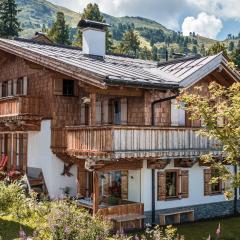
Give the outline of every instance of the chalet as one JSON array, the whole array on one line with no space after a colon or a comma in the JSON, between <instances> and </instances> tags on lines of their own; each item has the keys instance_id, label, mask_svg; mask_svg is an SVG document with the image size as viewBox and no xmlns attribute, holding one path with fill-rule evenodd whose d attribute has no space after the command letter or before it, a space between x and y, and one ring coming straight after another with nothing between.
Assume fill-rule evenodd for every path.
<instances>
[{"instance_id":1,"label":"chalet","mask_svg":"<svg viewBox=\"0 0 240 240\"><path fill-rule=\"evenodd\" d=\"M199 136L197 132L201 126L201 121L190 121L187 112L176 107L176 98L182 88L195 91L195 86L202 86L201 94L208 95L207 85L213 80L225 86L229 86L240 79L240 75L228 66L228 62L222 53L214 56L178 59L164 63L160 63L109 55L105 51L105 24L82 20L83 32L83 49L53 44L42 36L30 40L20 39L0 39L0 150L5 161L1 161L0 169L13 172L17 170L27 174L31 186L45 188L51 198L61 197L64 191L73 196L77 196L79 205L89 209L94 214L100 214L114 222L116 227L127 228L141 227L144 221L165 224L174 220L175 224L185 220L189 221L231 214L233 203L225 200L223 193L227 183L209 184L212 173L210 169L199 161L200 155L209 152L221 158L222 150L218 142Z\"/></svg>"}]
</instances>

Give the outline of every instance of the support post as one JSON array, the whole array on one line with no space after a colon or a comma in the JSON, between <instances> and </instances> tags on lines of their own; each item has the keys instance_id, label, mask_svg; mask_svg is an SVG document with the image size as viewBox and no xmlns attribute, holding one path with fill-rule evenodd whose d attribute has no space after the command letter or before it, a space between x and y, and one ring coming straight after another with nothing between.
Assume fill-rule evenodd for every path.
<instances>
[{"instance_id":1,"label":"support post","mask_svg":"<svg viewBox=\"0 0 240 240\"><path fill-rule=\"evenodd\" d=\"M156 225L155 224L155 169L152 169L152 226Z\"/></svg>"},{"instance_id":2,"label":"support post","mask_svg":"<svg viewBox=\"0 0 240 240\"><path fill-rule=\"evenodd\" d=\"M97 171L94 171L93 174L93 215L96 215L98 211L99 201L99 176Z\"/></svg>"}]
</instances>

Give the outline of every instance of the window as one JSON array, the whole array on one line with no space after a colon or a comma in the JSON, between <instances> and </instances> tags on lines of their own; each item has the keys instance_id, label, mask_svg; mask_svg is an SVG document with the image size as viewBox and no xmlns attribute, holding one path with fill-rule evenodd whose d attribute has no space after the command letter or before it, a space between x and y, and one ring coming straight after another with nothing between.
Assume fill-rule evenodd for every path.
<instances>
[{"instance_id":1,"label":"window","mask_svg":"<svg viewBox=\"0 0 240 240\"><path fill-rule=\"evenodd\" d=\"M127 199L128 197L128 173L125 171L114 171L116 172L111 172L103 173L99 175L100 191L101 201L110 205L117 205L121 203L123 199Z\"/></svg>"},{"instance_id":2,"label":"window","mask_svg":"<svg viewBox=\"0 0 240 240\"><path fill-rule=\"evenodd\" d=\"M120 100L115 100L114 103L114 124L121 124L121 105Z\"/></svg>"},{"instance_id":3,"label":"window","mask_svg":"<svg viewBox=\"0 0 240 240\"><path fill-rule=\"evenodd\" d=\"M24 87L24 83L23 78L19 78L18 80L17 78L17 85L16 94L18 95L22 95L24 91L23 89L24 89L23 85Z\"/></svg>"},{"instance_id":4,"label":"window","mask_svg":"<svg viewBox=\"0 0 240 240\"><path fill-rule=\"evenodd\" d=\"M74 80L63 80L63 95L66 96L74 96Z\"/></svg>"},{"instance_id":5,"label":"window","mask_svg":"<svg viewBox=\"0 0 240 240\"><path fill-rule=\"evenodd\" d=\"M157 174L157 200L160 201L164 201L169 199L173 199L178 198L176 199L188 198L189 196L189 171L187 170L173 169L174 170L158 171Z\"/></svg>"},{"instance_id":6,"label":"window","mask_svg":"<svg viewBox=\"0 0 240 240\"><path fill-rule=\"evenodd\" d=\"M166 198L174 198L178 197L178 172L176 171L167 171L166 174Z\"/></svg>"},{"instance_id":7,"label":"window","mask_svg":"<svg viewBox=\"0 0 240 240\"><path fill-rule=\"evenodd\" d=\"M4 81L2 85L2 97L7 97L8 95L8 82L6 81Z\"/></svg>"},{"instance_id":8,"label":"window","mask_svg":"<svg viewBox=\"0 0 240 240\"><path fill-rule=\"evenodd\" d=\"M212 183L211 186L211 190L212 194L222 193L222 185L220 180L219 179L216 183ZM211 177L212 179L216 179L220 176L219 175L218 171L214 170L212 170L211 173Z\"/></svg>"}]
</instances>

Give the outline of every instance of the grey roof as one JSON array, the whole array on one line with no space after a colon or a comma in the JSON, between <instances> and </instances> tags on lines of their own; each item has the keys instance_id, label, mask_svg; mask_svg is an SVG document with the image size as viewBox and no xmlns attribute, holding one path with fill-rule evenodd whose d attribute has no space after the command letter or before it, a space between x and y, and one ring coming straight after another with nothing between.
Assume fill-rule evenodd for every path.
<instances>
[{"instance_id":1,"label":"grey roof","mask_svg":"<svg viewBox=\"0 0 240 240\"><path fill-rule=\"evenodd\" d=\"M102 78L106 82L114 84L114 81L119 83L132 85L139 85L153 87L165 87L169 88L178 86L175 80L167 76L163 73L154 74L151 71L152 68L157 68L157 63L155 62L139 60L128 58L106 55L105 58L98 58L84 55L81 49L48 44L42 44L31 41L15 40L0 39L0 49L3 49L3 45L7 44L8 48L13 50L17 47L16 49L23 50L27 54L33 54L40 59L39 57L46 57L52 60L57 63L59 62L75 68L76 72L78 69L79 71L84 70Z\"/></svg>"},{"instance_id":2,"label":"grey roof","mask_svg":"<svg viewBox=\"0 0 240 240\"><path fill-rule=\"evenodd\" d=\"M26 40L14 40L0 39L0 49L4 50L16 55L63 73L68 74L79 79L83 79L82 72L89 73L99 79L99 83L91 79L93 78L88 78L89 83L102 85L106 84L121 84L155 88L178 88L180 85L184 87L192 83L201 79L204 75L209 73L218 67L224 58L222 54L201 58L188 59L161 64L157 63L157 62L107 55L103 58L99 58L84 55L80 48L62 46L50 44L44 44Z\"/></svg>"}]
</instances>

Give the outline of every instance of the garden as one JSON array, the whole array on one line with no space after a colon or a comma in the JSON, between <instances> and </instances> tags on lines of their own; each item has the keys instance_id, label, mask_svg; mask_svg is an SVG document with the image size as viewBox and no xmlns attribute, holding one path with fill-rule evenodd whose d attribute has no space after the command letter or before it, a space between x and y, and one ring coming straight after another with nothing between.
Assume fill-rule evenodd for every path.
<instances>
[{"instance_id":1,"label":"garden","mask_svg":"<svg viewBox=\"0 0 240 240\"><path fill-rule=\"evenodd\" d=\"M183 240L208 239L235 240L240 239L240 218L233 218L204 222L182 225L177 229L173 227L169 226L163 229L158 226L152 229L149 227L144 232L131 234L117 233L114 235L110 232L111 226L110 222L105 221L99 216L92 217L88 212L83 209L78 207L73 200L68 199L52 201L44 200L39 200L34 192L26 192L23 182L14 182L0 181L0 240L7 240L19 239L24 240L41 240L45 239L58 240L144 240Z\"/></svg>"}]
</instances>

